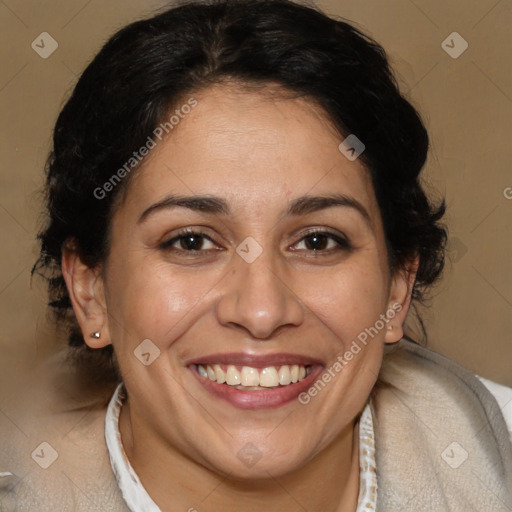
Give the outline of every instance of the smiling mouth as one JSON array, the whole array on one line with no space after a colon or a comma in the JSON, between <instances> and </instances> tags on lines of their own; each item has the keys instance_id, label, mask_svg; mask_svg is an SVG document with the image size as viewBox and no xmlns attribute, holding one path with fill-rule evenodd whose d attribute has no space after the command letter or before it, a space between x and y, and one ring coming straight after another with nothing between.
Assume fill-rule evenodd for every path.
<instances>
[{"instance_id":1,"label":"smiling mouth","mask_svg":"<svg viewBox=\"0 0 512 512\"><path fill-rule=\"evenodd\" d=\"M312 371L312 365L302 365L298 364L290 365L270 366L262 368L257 368L246 366L225 365L217 364L195 364L192 365L199 375L211 381L245 391L259 391L286 387L298 383L310 375Z\"/></svg>"}]
</instances>

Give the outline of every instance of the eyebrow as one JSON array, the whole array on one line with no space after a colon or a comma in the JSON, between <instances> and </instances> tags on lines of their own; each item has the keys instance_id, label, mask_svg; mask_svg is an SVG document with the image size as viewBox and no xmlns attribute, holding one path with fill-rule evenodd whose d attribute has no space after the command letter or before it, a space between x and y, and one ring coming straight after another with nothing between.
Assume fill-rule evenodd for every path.
<instances>
[{"instance_id":1,"label":"eyebrow","mask_svg":"<svg viewBox=\"0 0 512 512\"><path fill-rule=\"evenodd\" d=\"M170 195L147 208L140 216L137 222L139 224L143 222L151 215L158 211L180 207L203 213L214 215L229 215L231 211L226 201L221 198L213 196L184 196ZM309 196L302 196L290 202L288 209L284 212L284 216L298 216L316 212L325 209L335 207L342 207L351 208L357 211L365 220L371 226L370 215L363 205L353 197L342 194L335 194L333 195Z\"/></svg>"}]
</instances>

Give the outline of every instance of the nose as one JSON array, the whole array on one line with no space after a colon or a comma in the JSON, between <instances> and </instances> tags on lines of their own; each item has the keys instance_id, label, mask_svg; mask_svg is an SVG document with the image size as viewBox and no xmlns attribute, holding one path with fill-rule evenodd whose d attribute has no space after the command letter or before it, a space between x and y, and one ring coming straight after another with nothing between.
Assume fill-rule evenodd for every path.
<instances>
[{"instance_id":1,"label":"nose","mask_svg":"<svg viewBox=\"0 0 512 512\"><path fill-rule=\"evenodd\" d=\"M252 337L261 340L267 339L285 326L299 326L304 320L304 308L298 296L293 292L292 285L282 262L275 262L276 258L268 251L264 251L253 263L248 263L235 254L232 268L229 276L226 280L226 287L217 303L217 318L222 325L241 328L249 332Z\"/></svg>"}]
</instances>

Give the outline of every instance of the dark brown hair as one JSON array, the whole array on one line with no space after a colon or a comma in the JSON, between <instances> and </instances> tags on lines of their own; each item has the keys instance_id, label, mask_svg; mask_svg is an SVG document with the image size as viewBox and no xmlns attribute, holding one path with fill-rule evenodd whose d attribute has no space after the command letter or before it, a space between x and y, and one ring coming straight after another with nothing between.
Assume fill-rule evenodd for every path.
<instances>
[{"instance_id":1,"label":"dark brown hair","mask_svg":"<svg viewBox=\"0 0 512 512\"><path fill-rule=\"evenodd\" d=\"M331 18L313 8L286 0L216 0L187 2L148 19L129 24L111 38L84 71L59 116L54 130L53 147L47 166L46 197L47 223L39 235L42 250L33 270L48 278L50 306L67 325L69 345L78 351L79 359L92 359L95 366L113 374L117 371L112 346L94 351L86 346L75 318L61 270L61 249L66 240L73 239L83 263L93 268L102 263L108 254L110 221L116 201L130 180L126 178L101 200L95 193L144 143L182 97L190 92L227 79L247 84L280 84L284 89L317 102L343 137L354 133L367 146L360 158L370 172L383 220L391 272L403 269L416 254L420 261L412 298L420 302L425 291L439 276L443 268L446 231L439 222L445 211L444 201L436 207L430 203L420 183L419 174L425 163L429 144L428 135L417 111L401 94L382 47L349 23Z\"/></svg>"}]
</instances>

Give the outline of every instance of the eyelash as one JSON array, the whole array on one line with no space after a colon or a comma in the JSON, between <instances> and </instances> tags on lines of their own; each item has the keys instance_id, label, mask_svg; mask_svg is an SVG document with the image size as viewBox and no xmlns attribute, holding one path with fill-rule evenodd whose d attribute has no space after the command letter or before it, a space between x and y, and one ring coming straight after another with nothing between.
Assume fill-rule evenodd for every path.
<instances>
[{"instance_id":1,"label":"eyelash","mask_svg":"<svg viewBox=\"0 0 512 512\"><path fill-rule=\"evenodd\" d=\"M317 250L311 249L305 251L315 254L323 253L325 255L342 250L349 252L354 249L349 240L332 232L318 229L314 229L305 233L302 237L295 245L314 235L327 237L329 239L334 241L338 246L335 248ZM188 228L183 230L182 230L173 238L160 244L159 248L165 251L171 251L185 253L189 253L186 255L194 256L199 253L211 251L212 249L203 250L205 249L196 250L194 249L189 250L171 247L176 243L191 235L207 240L215 244L215 243L209 236L201 232Z\"/></svg>"}]
</instances>

